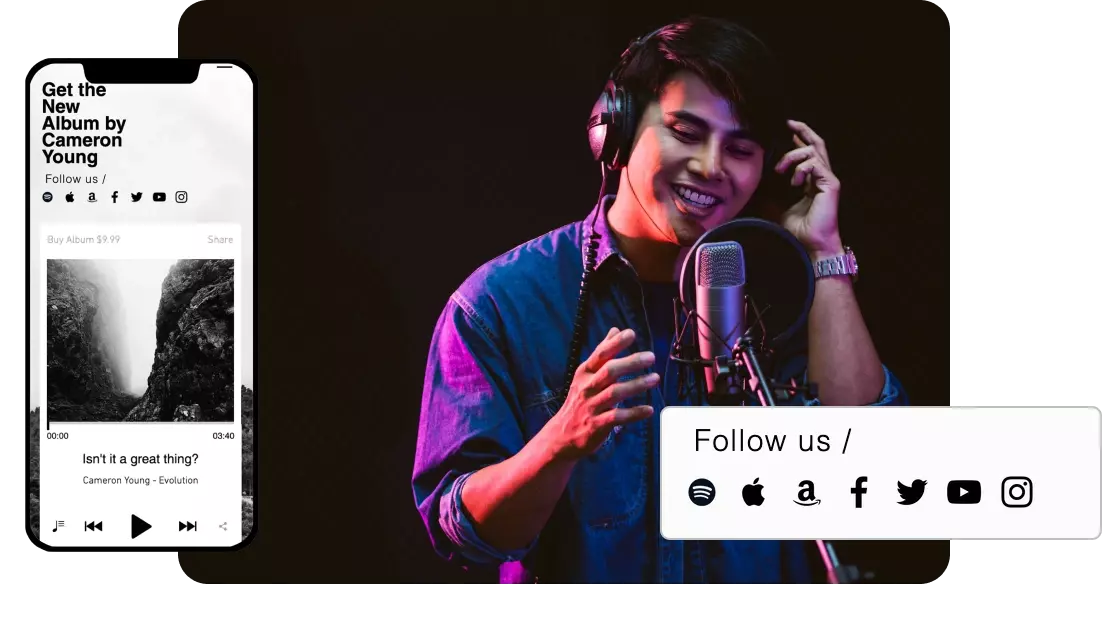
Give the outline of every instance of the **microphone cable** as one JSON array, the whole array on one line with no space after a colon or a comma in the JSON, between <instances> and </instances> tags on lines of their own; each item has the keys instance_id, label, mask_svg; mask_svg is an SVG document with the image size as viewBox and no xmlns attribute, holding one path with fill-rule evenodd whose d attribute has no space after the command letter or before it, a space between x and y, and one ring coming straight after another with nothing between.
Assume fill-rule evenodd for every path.
<instances>
[{"instance_id":1,"label":"microphone cable","mask_svg":"<svg viewBox=\"0 0 1102 620\"><path fill-rule=\"evenodd\" d=\"M588 301L601 235L596 230L597 217L600 217L607 188L607 166L602 164L601 168L602 178L597 205L591 223L591 231L587 242L583 245L582 249L584 256L583 269L570 349L564 380L563 399L567 397L571 388L575 373L580 362L582 340L588 307Z\"/></svg>"}]
</instances>

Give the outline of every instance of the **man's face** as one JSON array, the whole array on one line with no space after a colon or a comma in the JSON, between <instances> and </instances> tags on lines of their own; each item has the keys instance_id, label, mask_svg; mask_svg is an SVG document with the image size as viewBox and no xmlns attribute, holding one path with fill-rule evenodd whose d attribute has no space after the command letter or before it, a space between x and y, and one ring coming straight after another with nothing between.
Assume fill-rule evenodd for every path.
<instances>
[{"instance_id":1,"label":"man's face","mask_svg":"<svg viewBox=\"0 0 1102 620\"><path fill-rule=\"evenodd\" d=\"M633 192L652 221L646 228L655 232L654 239L669 241L676 239L681 246L691 245L706 231L730 220L744 208L761 180L764 154L762 147L743 132L744 128L731 103L713 90L695 73L683 71L675 74L641 116L635 142L625 173L629 178L621 182L619 193Z\"/></svg>"}]
</instances>

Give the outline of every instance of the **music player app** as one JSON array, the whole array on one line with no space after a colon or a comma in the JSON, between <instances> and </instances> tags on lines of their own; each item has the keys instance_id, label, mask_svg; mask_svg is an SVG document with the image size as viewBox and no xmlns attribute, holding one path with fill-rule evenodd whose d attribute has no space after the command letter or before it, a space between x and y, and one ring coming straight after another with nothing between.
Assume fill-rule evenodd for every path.
<instances>
[{"instance_id":1,"label":"music player app","mask_svg":"<svg viewBox=\"0 0 1102 620\"><path fill-rule=\"evenodd\" d=\"M189 79L166 79L156 68L134 80L136 68L120 74L118 61L40 63L28 76L28 431L29 463L28 534L45 548L226 548L241 545L252 529L254 384L254 81L246 69L231 63L191 63Z\"/></svg>"}]
</instances>

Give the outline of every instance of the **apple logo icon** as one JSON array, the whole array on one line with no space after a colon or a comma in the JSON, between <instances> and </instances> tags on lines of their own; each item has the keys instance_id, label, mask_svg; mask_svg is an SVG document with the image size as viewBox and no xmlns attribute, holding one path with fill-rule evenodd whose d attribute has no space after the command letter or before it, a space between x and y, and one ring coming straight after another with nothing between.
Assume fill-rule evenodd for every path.
<instances>
[{"instance_id":1,"label":"apple logo icon","mask_svg":"<svg viewBox=\"0 0 1102 620\"><path fill-rule=\"evenodd\" d=\"M763 489L763 485L759 484L759 479L755 478L752 484L748 484L743 487L742 494L745 503L749 506L759 506L763 504L764 498L762 493Z\"/></svg>"}]
</instances>

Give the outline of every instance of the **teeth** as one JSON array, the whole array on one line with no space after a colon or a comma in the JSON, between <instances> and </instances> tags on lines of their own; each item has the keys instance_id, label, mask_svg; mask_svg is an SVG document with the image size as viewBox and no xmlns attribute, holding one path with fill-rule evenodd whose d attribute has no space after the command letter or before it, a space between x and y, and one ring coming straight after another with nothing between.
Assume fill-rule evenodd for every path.
<instances>
[{"instance_id":1,"label":"teeth","mask_svg":"<svg viewBox=\"0 0 1102 620\"><path fill-rule=\"evenodd\" d=\"M677 186L676 191L680 196L690 202L694 203L696 206L707 207L713 206L718 201L715 197L697 192L681 186Z\"/></svg>"}]
</instances>

